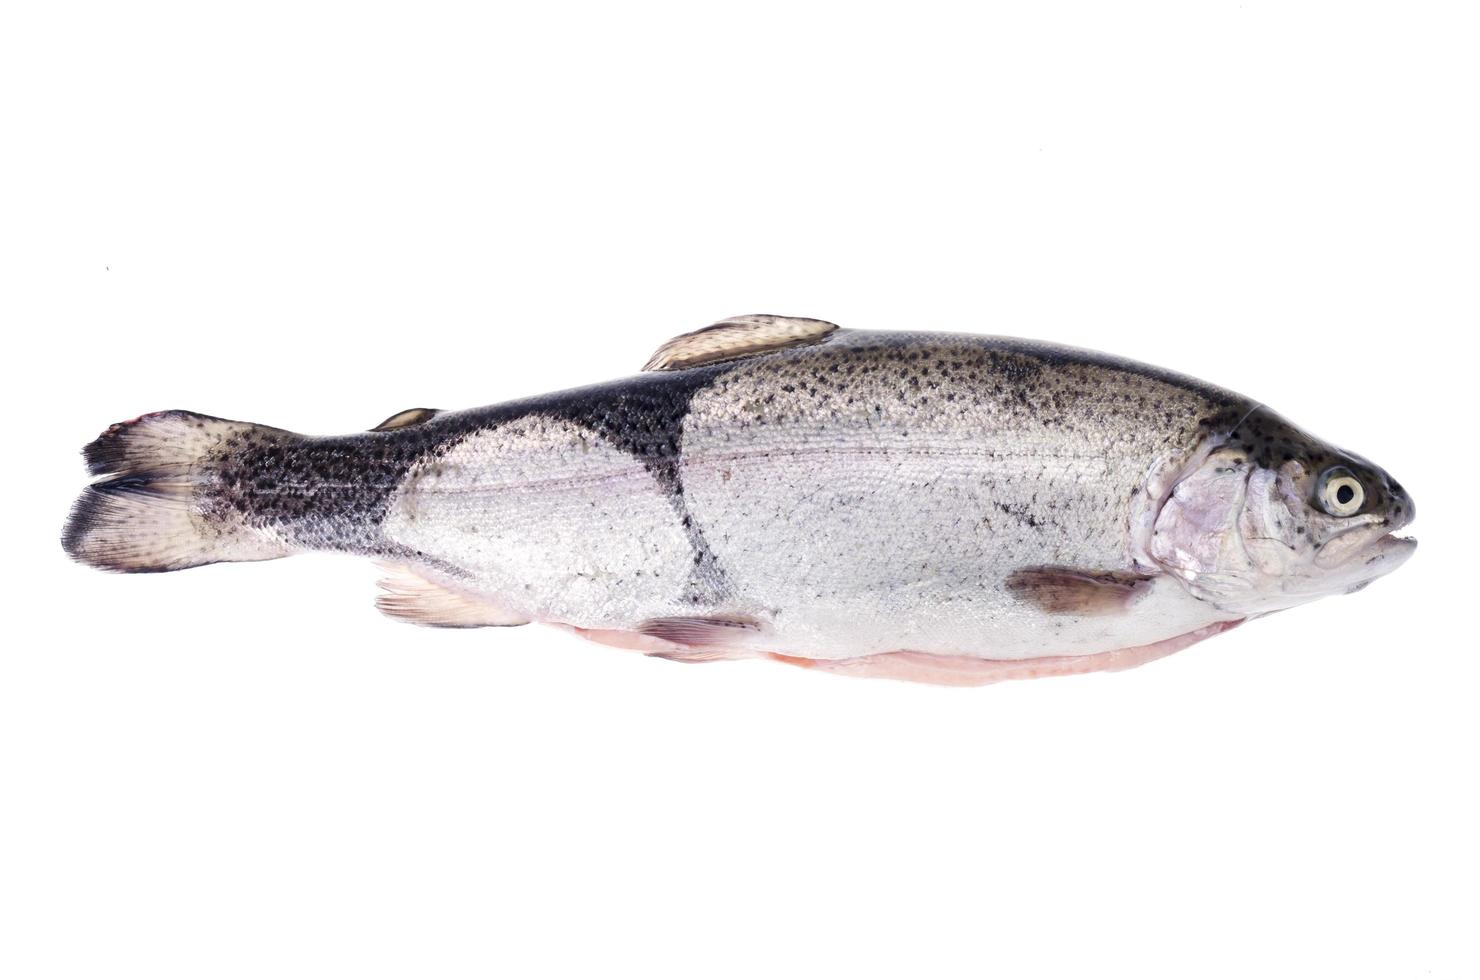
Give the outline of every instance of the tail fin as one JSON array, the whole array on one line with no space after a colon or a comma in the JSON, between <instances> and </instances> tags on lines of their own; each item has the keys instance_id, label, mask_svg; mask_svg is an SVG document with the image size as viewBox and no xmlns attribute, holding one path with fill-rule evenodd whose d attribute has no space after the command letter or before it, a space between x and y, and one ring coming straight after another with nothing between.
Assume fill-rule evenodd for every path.
<instances>
[{"instance_id":1,"label":"tail fin","mask_svg":"<svg viewBox=\"0 0 1480 980\"><path fill-rule=\"evenodd\" d=\"M295 550L268 531L246 526L239 511L219 505L218 488L223 467L228 464L233 448L257 435L290 435L279 430L182 411L167 411L113 425L82 451L91 474L103 478L85 489L74 505L62 535L63 548L75 559L95 567L124 572L168 571L221 561L251 561L280 557Z\"/></svg>"}]
</instances>

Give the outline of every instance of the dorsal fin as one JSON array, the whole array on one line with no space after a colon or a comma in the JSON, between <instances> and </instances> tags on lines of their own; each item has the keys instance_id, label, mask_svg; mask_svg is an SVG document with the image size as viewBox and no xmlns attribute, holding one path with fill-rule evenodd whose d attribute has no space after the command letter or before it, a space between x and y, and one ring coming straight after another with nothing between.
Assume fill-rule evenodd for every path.
<instances>
[{"instance_id":1,"label":"dorsal fin","mask_svg":"<svg viewBox=\"0 0 1480 980\"><path fill-rule=\"evenodd\" d=\"M816 344L839 327L835 324L815 319L758 314L729 318L704 328L672 338L658 349L644 367L644 371L677 370L750 356L788 347Z\"/></svg>"},{"instance_id":2,"label":"dorsal fin","mask_svg":"<svg viewBox=\"0 0 1480 980\"><path fill-rule=\"evenodd\" d=\"M370 430L376 432L393 430L423 423L439 414L441 410L426 408L413 408L396 413Z\"/></svg>"}]
</instances>

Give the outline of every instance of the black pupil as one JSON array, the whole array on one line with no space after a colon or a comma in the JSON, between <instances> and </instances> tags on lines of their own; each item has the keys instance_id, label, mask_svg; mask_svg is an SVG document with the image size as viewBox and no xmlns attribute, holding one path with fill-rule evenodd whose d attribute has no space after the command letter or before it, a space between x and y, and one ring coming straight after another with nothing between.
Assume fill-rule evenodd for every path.
<instances>
[{"instance_id":1,"label":"black pupil","mask_svg":"<svg viewBox=\"0 0 1480 980\"><path fill-rule=\"evenodd\" d=\"M1355 492L1350 484L1343 484L1336 490L1336 500L1343 505L1349 504L1355 498Z\"/></svg>"}]
</instances>

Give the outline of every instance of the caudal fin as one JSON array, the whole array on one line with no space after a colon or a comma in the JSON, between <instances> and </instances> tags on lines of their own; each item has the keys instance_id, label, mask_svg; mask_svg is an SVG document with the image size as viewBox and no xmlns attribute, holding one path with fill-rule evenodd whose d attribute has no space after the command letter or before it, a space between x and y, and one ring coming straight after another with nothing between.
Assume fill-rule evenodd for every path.
<instances>
[{"instance_id":1,"label":"caudal fin","mask_svg":"<svg viewBox=\"0 0 1480 980\"><path fill-rule=\"evenodd\" d=\"M61 537L64 549L75 559L98 568L128 572L168 571L221 561L250 561L280 557L294 550L268 531L245 524L239 511L222 504L221 477L237 445L255 434L289 435L279 430L182 411L166 411L114 425L82 450L90 473L100 479L84 490L74 505Z\"/></svg>"}]
</instances>

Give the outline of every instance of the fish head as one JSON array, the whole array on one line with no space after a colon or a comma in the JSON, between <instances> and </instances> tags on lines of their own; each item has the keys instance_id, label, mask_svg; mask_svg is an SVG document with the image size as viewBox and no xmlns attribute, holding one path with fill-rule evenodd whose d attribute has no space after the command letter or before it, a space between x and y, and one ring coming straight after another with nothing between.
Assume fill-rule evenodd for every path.
<instances>
[{"instance_id":1,"label":"fish head","mask_svg":"<svg viewBox=\"0 0 1480 980\"><path fill-rule=\"evenodd\" d=\"M1416 541L1395 534L1414 520L1414 502L1401 485L1377 465L1305 433L1262 406L1248 413L1231 432L1215 436L1179 475L1158 512L1147 551L1160 568L1178 578L1195 596L1230 612L1248 617L1291 607L1324 596L1354 592L1396 569L1414 553Z\"/></svg>"}]
</instances>

